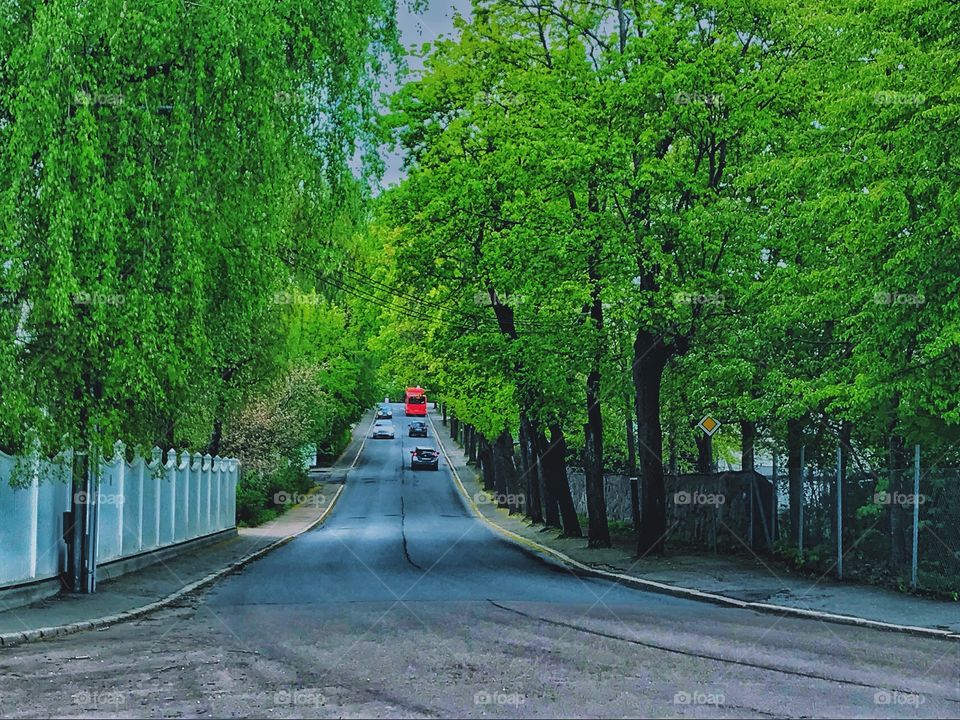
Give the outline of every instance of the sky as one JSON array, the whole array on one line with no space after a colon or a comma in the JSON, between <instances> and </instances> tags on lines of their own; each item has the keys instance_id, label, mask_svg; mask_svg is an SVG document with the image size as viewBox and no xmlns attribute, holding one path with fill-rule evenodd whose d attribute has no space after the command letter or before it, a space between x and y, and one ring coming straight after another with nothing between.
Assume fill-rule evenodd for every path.
<instances>
[{"instance_id":1,"label":"sky","mask_svg":"<svg viewBox=\"0 0 960 720\"><path fill-rule=\"evenodd\" d=\"M470 0L428 0L426 9L419 13L411 13L405 1L401 0L398 15L398 23L403 45L408 48L414 47L418 49L424 43L433 41L442 36L451 36L453 32L453 18L456 11L468 19L470 15ZM396 184L403 178L402 157L399 153L386 153L386 171L382 182L385 188ZM417 59L408 55L408 66L414 70L420 69L421 65ZM388 92L396 88L396 84L388 83L383 87Z\"/></svg>"}]
</instances>

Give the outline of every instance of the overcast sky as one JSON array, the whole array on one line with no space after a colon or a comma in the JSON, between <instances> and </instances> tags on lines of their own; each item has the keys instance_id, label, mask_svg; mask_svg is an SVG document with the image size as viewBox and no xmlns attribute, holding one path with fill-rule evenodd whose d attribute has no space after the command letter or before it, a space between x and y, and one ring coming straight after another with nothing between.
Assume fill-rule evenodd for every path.
<instances>
[{"instance_id":1,"label":"overcast sky","mask_svg":"<svg viewBox=\"0 0 960 720\"><path fill-rule=\"evenodd\" d=\"M456 11L468 19L470 15L470 0L429 0L425 11L418 13L413 13L408 10L407 3L401 0L398 19L402 42L408 49L412 47L419 49L423 43L433 41L442 36L450 37L453 33L453 18ZM387 154L387 167L383 182L384 186L395 185L402 177L401 165L403 160L398 154ZM408 56L408 63L411 69L418 69L422 66L416 59ZM394 88L392 84L384 87L388 91Z\"/></svg>"}]
</instances>

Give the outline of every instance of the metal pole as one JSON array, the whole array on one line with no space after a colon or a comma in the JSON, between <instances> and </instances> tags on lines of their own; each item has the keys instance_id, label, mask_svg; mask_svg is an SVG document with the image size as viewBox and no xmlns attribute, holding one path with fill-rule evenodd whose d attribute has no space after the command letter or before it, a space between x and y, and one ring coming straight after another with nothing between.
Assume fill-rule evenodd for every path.
<instances>
[{"instance_id":1,"label":"metal pole","mask_svg":"<svg viewBox=\"0 0 960 720\"><path fill-rule=\"evenodd\" d=\"M99 514L99 484L97 480L99 468L94 469L94 462L98 462L98 457L91 452L87 456L87 471L84 485L86 498L85 511L83 518L83 532L82 555L80 574L80 593L96 593L96 564L98 544Z\"/></svg>"},{"instance_id":2,"label":"metal pole","mask_svg":"<svg viewBox=\"0 0 960 720\"><path fill-rule=\"evenodd\" d=\"M919 517L919 494L920 472L920 445L916 443L915 448L914 477L913 510L912 555L912 565L911 584L912 588L916 589L918 584L918 539Z\"/></svg>"},{"instance_id":3,"label":"metal pole","mask_svg":"<svg viewBox=\"0 0 960 720\"><path fill-rule=\"evenodd\" d=\"M805 480L806 476L805 455L805 445L801 447L800 456L800 480L798 534L798 548L801 560L803 556L803 542L804 512Z\"/></svg>"},{"instance_id":4,"label":"metal pole","mask_svg":"<svg viewBox=\"0 0 960 720\"><path fill-rule=\"evenodd\" d=\"M843 576L843 557L842 534L843 529L842 520L842 490L841 467L841 456L842 450L839 446L837 449L836 474L836 508L837 530L837 575L840 580Z\"/></svg>"},{"instance_id":5,"label":"metal pole","mask_svg":"<svg viewBox=\"0 0 960 720\"><path fill-rule=\"evenodd\" d=\"M99 493L99 468L91 468L90 490L93 500L89 517L90 527L90 535L87 572L87 593L93 593L97 592L97 561L99 545L99 516L100 512Z\"/></svg>"}]
</instances>

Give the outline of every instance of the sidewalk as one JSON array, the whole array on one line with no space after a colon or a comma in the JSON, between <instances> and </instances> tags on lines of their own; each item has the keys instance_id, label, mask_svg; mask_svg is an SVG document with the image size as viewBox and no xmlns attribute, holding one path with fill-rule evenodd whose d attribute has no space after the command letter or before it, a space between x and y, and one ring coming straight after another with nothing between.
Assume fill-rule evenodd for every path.
<instances>
[{"instance_id":1,"label":"sidewalk","mask_svg":"<svg viewBox=\"0 0 960 720\"><path fill-rule=\"evenodd\" d=\"M275 519L256 528L240 528L235 537L193 552L173 557L100 584L97 593L89 595L64 595L37 603L0 612L0 647L90 629L128 620L169 605L203 589L311 528L326 517L342 490L347 472L362 446L369 418L366 414L355 428L350 443L331 470L311 474L318 482L309 499Z\"/></svg>"},{"instance_id":2,"label":"sidewalk","mask_svg":"<svg viewBox=\"0 0 960 720\"><path fill-rule=\"evenodd\" d=\"M520 515L508 515L507 509L498 509L494 503L474 501L483 488L473 467L467 464L464 450L449 437L449 431L435 417L436 441L443 447L469 498L469 502L482 517L531 551L586 574L600 574L637 587L755 610L813 617L821 620L863 625L960 639L960 604L906 595L888 589L838 581L829 578L817 579L793 574L779 562L764 558L753 559L729 556L685 555L638 559L628 548L587 549L585 539L558 538L556 531L533 525Z\"/></svg>"}]
</instances>

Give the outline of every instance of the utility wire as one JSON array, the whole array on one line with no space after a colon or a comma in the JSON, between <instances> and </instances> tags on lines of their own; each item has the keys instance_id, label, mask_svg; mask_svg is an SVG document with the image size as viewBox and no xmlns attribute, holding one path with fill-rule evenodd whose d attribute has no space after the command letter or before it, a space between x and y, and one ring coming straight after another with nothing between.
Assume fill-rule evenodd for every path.
<instances>
[{"instance_id":1,"label":"utility wire","mask_svg":"<svg viewBox=\"0 0 960 720\"><path fill-rule=\"evenodd\" d=\"M347 268L347 272L354 276L351 281L373 286L396 297L411 300L428 307L469 317L472 321L488 322L494 319L487 317L470 317L468 313L452 305L442 303L432 302L417 296L398 290L372 278L365 276L354 270Z\"/></svg>"},{"instance_id":2,"label":"utility wire","mask_svg":"<svg viewBox=\"0 0 960 720\"><path fill-rule=\"evenodd\" d=\"M382 307L387 307L407 317L421 321L431 323L435 322L436 318L416 310L412 310L408 307L397 305L346 283L335 280L329 277L320 277L319 280L339 289L344 292ZM462 332L500 332L492 328L486 329L461 325L457 325L453 328Z\"/></svg>"},{"instance_id":3,"label":"utility wire","mask_svg":"<svg viewBox=\"0 0 960 720\"><path fill-rule=\"evenodd\" d=\"M329 277L317 276L319 280L355 297L374 303L379 307L389 307L404 316L424 322L434 323L436 318L405 306L400 306L380 298L363 288L358 288L343 281L339 281ZM486 334L502 335L502 331L497 327L481 327L465 325L454 325L453 329L465 334L475 332ZM576 353L566 352L559 348L555 351L571 358L577 357ZM525 334L536 336L540 334L536 332L527 330Z\"/></svg>"},{"instance_id":4,"label":"utility wire","mask_svg":"<svg viewBox=\"0 0 960 720\"><path fill-rule=\"evenodd\" d=\"M381 282L348 268L347 272L352 275L351 281L375 287L396 297L414 301L422 305L452 313L466 317L475 322L479 319L471 316L460 308L449 304L433 302L425 299L393 288ZM519 326L524 326L538 328L542 330L566 331L575 330L576 326L564 323L557 323L553 321L532 319L519 319L515 317L514 322ZM495 322L493 318L483 317L478 320L483 323Z\"/></svg>"}]
</instances>

